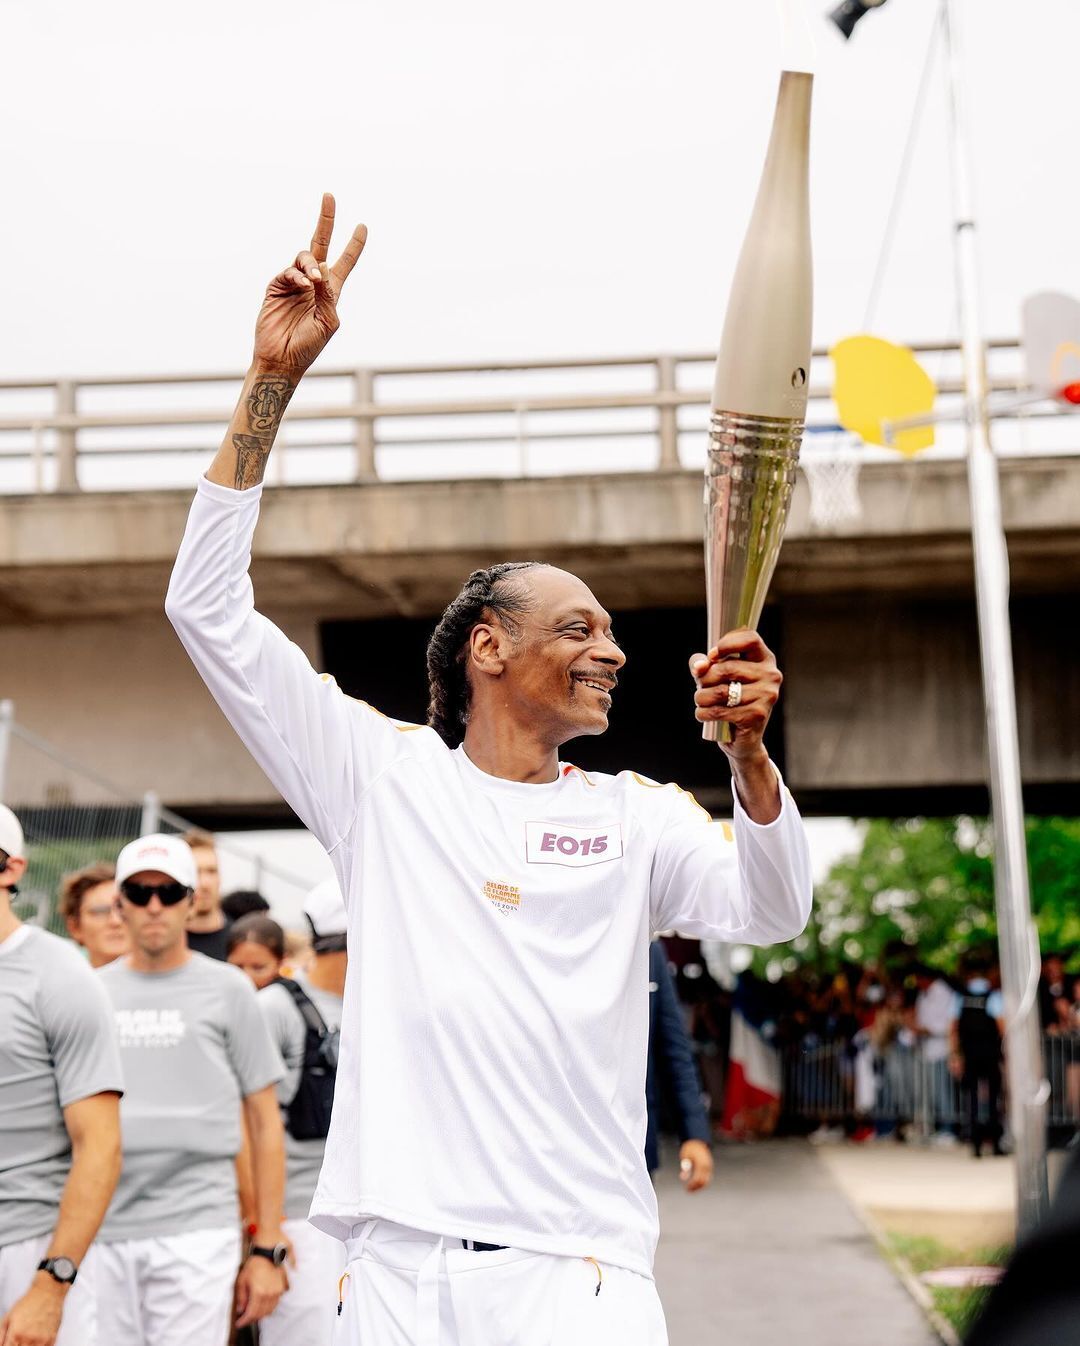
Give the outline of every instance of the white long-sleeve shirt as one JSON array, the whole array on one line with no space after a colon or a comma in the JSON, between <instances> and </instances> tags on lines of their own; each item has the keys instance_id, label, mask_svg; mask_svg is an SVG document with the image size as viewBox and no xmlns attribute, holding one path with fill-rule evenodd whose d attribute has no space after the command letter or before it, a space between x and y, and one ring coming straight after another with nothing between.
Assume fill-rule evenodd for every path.
<instances>
[{"instance_id":1,"label":"white long-sleeve shirt","mask_svg":"<svg viewBox=\"0 0 1080 1346\"><path fill-rule=\"evenodd\" d=\"M763 945L794 938L805 926L812 900L809 856L801 819L786 789L778 819L757 826L735 802L734 823L713 822L686 792L627 771L612 777L561 764L557 781L531 785L488 776L428 727L400 724L346 695L254 608L248 566L262 489L239 492L201 480L168 592L167 613L215 699L273 783L329 852L348 907L349 957L333 1118L311 1220L341 1238L367 1218L382 1218L437 1234L612 1262L650 1276L657 1233L656 1204L644 1163L649 937L653 930L676 928L688 934Z\"/></svg>"}]
</instances>

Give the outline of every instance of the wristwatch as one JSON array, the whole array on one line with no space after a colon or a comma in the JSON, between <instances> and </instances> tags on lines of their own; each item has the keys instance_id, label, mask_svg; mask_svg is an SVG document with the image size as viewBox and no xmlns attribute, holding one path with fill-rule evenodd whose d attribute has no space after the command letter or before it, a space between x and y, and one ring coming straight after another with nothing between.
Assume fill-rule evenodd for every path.
<instances>
[{"instance_id":1,"label":"wristwatch","mask_svg":"<svg viewBox=\"0 0 1080 1346\"><path fill-rule=\"evenodd\" d=\"M285 1263L288 1252L287 1244L279 1242L271 1247L252 1245L249 1251L249 1256L259 1256L271 1261L275 1267L280 1267Z\"/></svg>"},{"instance_id":2,"label":"wristwatch","mask_svg":"<svg viewBox=\"0 0 1080 1346\"><path fill-rule=\"evenodd\" d=\"M61 1256L52 1258L45 1258L37 1266L37 1271L45 1271L57 1282L64 1285L70 1285L74 1283L78 1272L78 1268L72 1259Z\"/></svg>"}]
</instances>

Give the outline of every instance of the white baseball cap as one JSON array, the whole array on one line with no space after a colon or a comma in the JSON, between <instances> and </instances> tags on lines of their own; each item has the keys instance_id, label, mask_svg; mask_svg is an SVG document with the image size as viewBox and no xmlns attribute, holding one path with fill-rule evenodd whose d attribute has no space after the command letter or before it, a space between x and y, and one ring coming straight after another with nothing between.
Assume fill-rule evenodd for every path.
<instances>
[{"instance_id":1,"label":"white baseball cap","mask_svg":"<svg viewBox=\"0 0 1080 1346\"><path fill-rule=\"evenodd\" d=\"M156 871L164 873L190 889L195 889L197 881L196 866L190 846L179 836L158 833L141 837L124 847L117 858L116 867L116 883L122 884L134 875L144 871Z\"/></svg>"},{"instance_id":2,"label":"white baseball cap","mask_svg":"<svg viewBox=\"0 0 1080 1346\"><path fill-rule=\"evenodd\" d=\"M347 933L347 914L339 886L335 877L330 877L311 890L304 901L304 911L311 924L316 938Z\"/></svg>"},{"instance_id":3,"label":"white baseball cap","mask_svg":"<svg viewBox=\"0 0 1080 1346\"><path fill-rule=\"evenodd\" d=\"M9 858L25 858L24 837L21 826L15 814L6 806L0 803L0 848Z\"/></svg>"}]
</instances>

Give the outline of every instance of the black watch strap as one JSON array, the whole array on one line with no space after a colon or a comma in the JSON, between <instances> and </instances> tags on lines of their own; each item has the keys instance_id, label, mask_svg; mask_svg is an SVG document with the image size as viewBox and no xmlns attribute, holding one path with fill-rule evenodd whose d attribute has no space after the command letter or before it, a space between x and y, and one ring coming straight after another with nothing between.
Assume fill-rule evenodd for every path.
<instances>
[{"instance_id":1,"label":"black watch strap","mask_svg":"<svg viewBox=\"0 0 1080 1346\"><path fill-rule=\"evenodd\" d=\"M78 1268L72 1259L60 1256L43 1259L37 1266L37 1271L45 1271L56 1281L61 1284L68 1285L73 1284L78 1274Z\"/></svg>"},{"instance_id":2,"label":"black watch strap","mask_svg":"<svg viewBox=\"0 0 1080 1346\"><path fill-rule=\"evenodd\" d=\"M249 1250L249 1256L258 1256L271 1261L274 1266L282 1266L286 1260L288 1249L284 1243L279 1243L271 1247L252 1245Z\"/></svg>"}]
</instances>

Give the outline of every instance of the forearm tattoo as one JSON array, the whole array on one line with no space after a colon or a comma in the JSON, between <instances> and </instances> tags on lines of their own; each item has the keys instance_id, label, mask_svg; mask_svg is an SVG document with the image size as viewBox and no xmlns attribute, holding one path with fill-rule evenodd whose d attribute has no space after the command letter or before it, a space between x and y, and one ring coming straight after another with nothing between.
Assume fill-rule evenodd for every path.
<instances>
[{"instance_id":1,"label":"forearm tattoo","mask_svg":"<svg viewBox=\"0 0 1080 1346\"><path fill-rule=\"evenodd\" d=\"M246 408L249 433L233 433L232 441L237 457L235 488L241 490L255 486L263 480L267 459L282 418L297 384L285 378L260 378L255 382L246 401Z\"/></svg>"}]
</instances>

